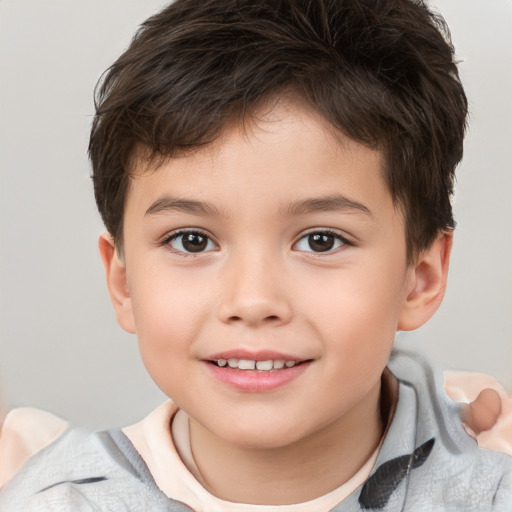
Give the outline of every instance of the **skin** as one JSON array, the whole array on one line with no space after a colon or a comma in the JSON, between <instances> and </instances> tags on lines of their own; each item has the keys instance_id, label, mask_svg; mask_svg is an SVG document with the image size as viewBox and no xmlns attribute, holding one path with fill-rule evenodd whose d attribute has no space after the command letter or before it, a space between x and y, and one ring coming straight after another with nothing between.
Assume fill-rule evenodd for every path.
<instances>
[{"instance_id":1,"label":"skin","mask_svg":"<svg viewBox=\"0 0 512 512\"><path fill-rule=\"evenodd\" d=\"M404 221L382 178L382 154L336 133L324 119L298 102L282 100L243 126L228 126L215 144L185 156L171 159L154 171L138 173L131 183L125 208L123 257L118 254L109 234L102 235L99 243L111 296L120 326L138 337L141 354L149 373L162 390L190 415L191 444L201 483L217 497L236 502L279 505L307 501L333 490L355 474L380 443L384 427L378 409L381 379L397 329L408 330L421 326L435 312L444 294L452 234L443 234L411 265L407 265ZM207 360L213 355L235 348L247 351L276 350L308 363L298 377L270 392L248 392L231 387L213 377ZM180 238L168 239L179 229L200 230L210 239L203 252L186 254ZM291 205L312 198L325 198L335 195L344 196L343 207L315 211L305 208L289 212ZM333 249L322 253L313 251L308 234L333 230ZM213 211L188 211L170 207L169 197L211 203Z\"/></svg>"},{"instance_id":2,"label":"skin","mask_svg":"<svg viewBox=\"0 0 512 512\"><path fill-rule=\"evenodd\" d=\"M492 389L486 388L479 393L478 397L465 408L463 418L468 426L477 434L490 429L495 425L501 412L501 399L498 393Z\"/></svg>"}]
</instances>

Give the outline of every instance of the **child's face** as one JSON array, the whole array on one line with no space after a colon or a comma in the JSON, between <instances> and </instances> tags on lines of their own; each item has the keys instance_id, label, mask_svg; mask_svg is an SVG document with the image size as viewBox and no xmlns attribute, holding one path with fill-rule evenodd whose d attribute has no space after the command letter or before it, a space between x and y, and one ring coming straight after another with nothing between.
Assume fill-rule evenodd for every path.
<instances>
[{"instance_id":1,"label":"child's face","mask_svg":"<svg viewBox=\"0 0 512 512\"><path fill-rule=\"evenodd\" d=\"M407 265L403 217L395 207L382 176L382 155L338 134L319 116L299 105L282 103L258 121L250 122L244 131L233 125L213 146L173 160L133 180L128 194L124 225L124 261L126 265L126 295L119 318L124 328L137 333L145 366L161 389L210 433L239 446L270 447L283 446L321 432L327 425L361 425L376 414L381 374L390 353L403 306L411 290L414 270ZM216 365L230 359L257 361L262 368L293 360L295 367L271 370L244 370Z\"/></svg>"}]
</instances>

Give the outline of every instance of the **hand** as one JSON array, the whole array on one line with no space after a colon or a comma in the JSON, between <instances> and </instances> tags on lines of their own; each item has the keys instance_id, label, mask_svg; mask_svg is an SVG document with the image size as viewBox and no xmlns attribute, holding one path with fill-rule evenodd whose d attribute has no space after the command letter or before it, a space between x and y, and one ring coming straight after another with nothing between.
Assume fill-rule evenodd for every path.
<instances>
[{"instance_id":1,"label":"hand","mask_svg":"<svg viewBox=\"0 0 512 512\"><path fill-rule=\"evenodd\" d=\"M466 372L445 372L445 389L448 395L454 400L463 403L461 410L461 419L468 434L475 439L480 447L501 451L512 456L512 400L500 383L488 375Z\"/></svg>"},{"instance_id":2,"label":"hand","mask_svg":"<svg viewBox=\"0 0 512 512\"><path fill-rule=\"evenodd\" d=\"M461 417L464 424L468 427L477 435L484 431L490 430L495 426L502 411L502 403L501 398L498 392L491 388L484 388L479 394L476 399L468 404L463 404L461 411Z\"/></svg>"}]
</instances>

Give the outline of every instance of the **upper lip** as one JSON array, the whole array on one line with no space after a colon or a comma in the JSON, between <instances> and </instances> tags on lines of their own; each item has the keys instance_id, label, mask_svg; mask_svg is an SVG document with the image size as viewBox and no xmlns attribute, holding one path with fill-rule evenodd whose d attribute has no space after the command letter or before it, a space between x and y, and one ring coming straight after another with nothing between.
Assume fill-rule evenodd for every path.
<instances>
[{"instance_id":1,"label":"upper lip","mask_svg":"<svg viewBox=\"0 0 512 512\"><path fill-rule=\"evenodd\" d=\"M238 359L258 361L278 360L291 361L303 361L307 359L293 355L272 350L261 350L253 351L241 349L233 349L216 353L204 359L211 361L216 361L220 359Z\"/></svg>"}]
</instances>

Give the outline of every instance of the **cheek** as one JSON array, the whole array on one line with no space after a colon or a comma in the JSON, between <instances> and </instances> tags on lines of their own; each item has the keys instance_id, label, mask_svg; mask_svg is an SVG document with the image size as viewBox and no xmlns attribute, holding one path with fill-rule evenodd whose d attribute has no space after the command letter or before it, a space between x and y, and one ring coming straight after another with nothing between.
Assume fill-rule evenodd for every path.
<instances>
[{"instance_id":1,"label":"cheek","mask_svg":"<svg viewBox=\"0 0 512 512\"><path fill-rule=\"evenodd\" d=\"M193 286L187 286L174 279L162 279L161 274L158 278L147 274L141 287L136 281L132 289L132 302L137 334L141 355L148 370L151 375L160 386L162 375L168 376L170 370L179 372L185 360L194 356L194 340L198 338L200 329L204 322L205 313L210 309L204 305L208 302L205 291Z\"/></svg>"},{"instance_id":2,"label":"cheek","mask_svg":"<svg viewBox=\"0 0 512 512\"><path fill-rule=\"evenodd\" d=\"M202 312L209 300L208 293L209 288L204 281L188 272L173 271L157 260L152 268L134 276L130 289L138 337L145 337L150 334L158 338L160 333L164 336L176 333L180 339L189 337L189 331L198 326ZM175 342L176 336L172 335L171 339Z\"/></svg>"},{"instance_id":3,"label":"cheek","mask_svg":"<svg viewBox=\"0 0 512 512\"><path fill-rule=\"evenodd\" d=\"M337 326L343 325L345 330L365 332L374 328L394 328L397 321L399 311L403 301L404 293L400 275L392 276L390 269L383 269L382 272L364 269L360 271L342 271L315 283L311 282L309 286L305 286L307 301L306 309L315 313L311 316L323 319L323 323L327 329L337 330Z\"/></svg>"},{"instance_id":4,"label":"cheek","mask_svg":"<svg viewBox=\"0 0 512 512\"><path fill-rule=\"evenodd\" d=\"M309 286L308 290L317 290L317 293L310 293L304 306L304 310L315 328L324 340L328 340L330 350L336 352L340 359L351 361L365 359L369 361L374 357L378 360L386 360L395 337L399 314L404 298L403 273L400 269L387 266L376 265L363 265L359 270L355 268L347 269Z\"/></svg>"}]
</instances>

